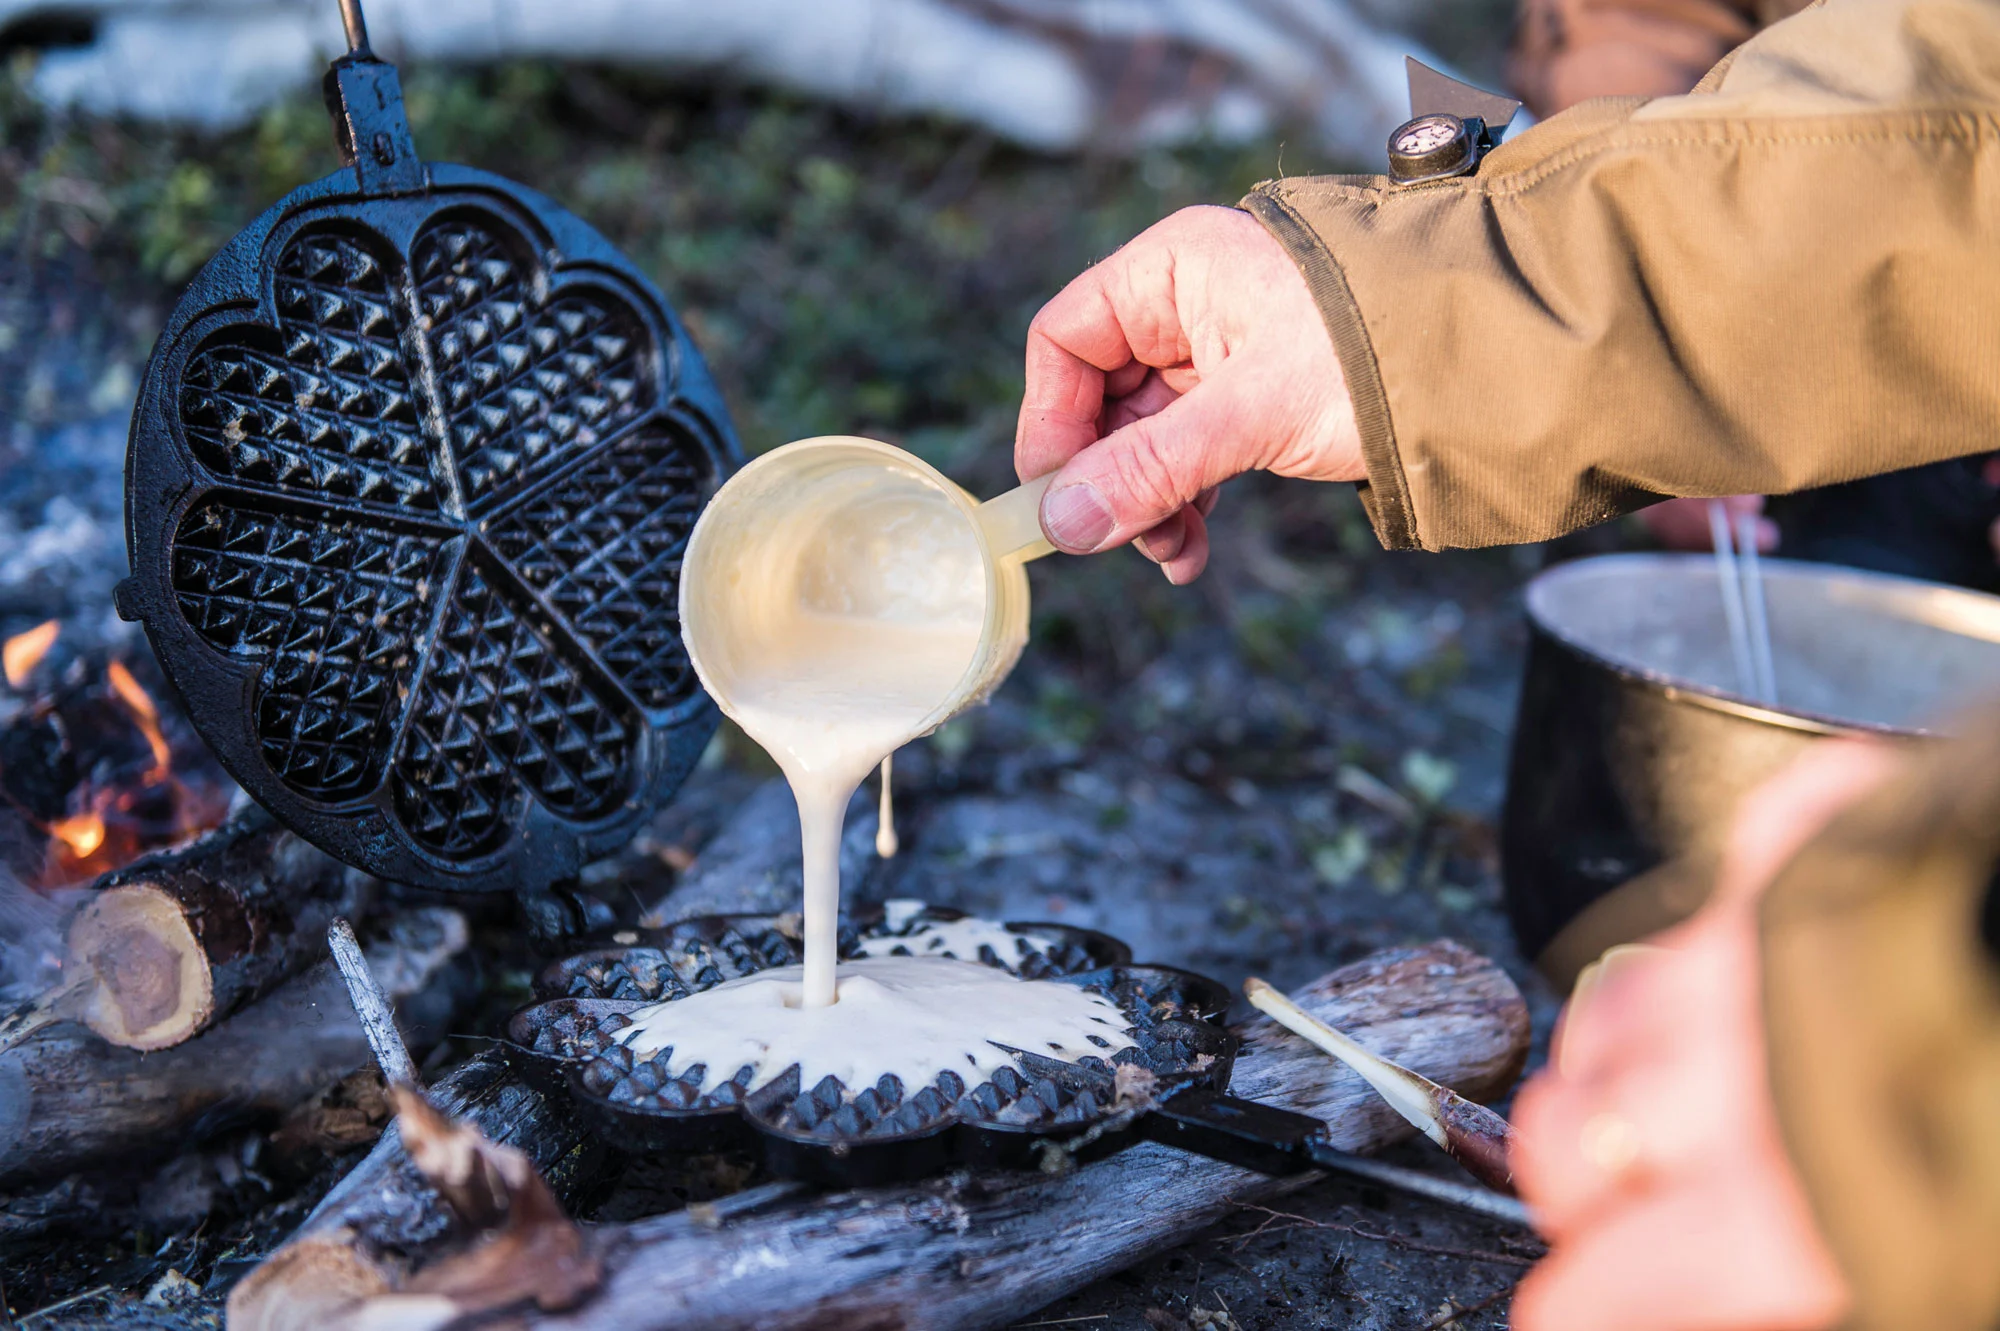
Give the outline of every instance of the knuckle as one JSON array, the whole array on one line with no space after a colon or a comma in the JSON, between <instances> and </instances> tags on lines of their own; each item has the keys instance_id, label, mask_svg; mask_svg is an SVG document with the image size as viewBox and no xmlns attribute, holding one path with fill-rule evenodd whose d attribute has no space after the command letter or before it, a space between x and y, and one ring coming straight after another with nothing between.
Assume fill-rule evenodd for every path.
<instances>
[{"instance_id":1,"label":"knuckle","mask_svg":"<svg viewBox=\"0 0 2000 1331\"><path fill-rule=\"evenodd\" d=\"M1154 418L1147 418L1127 427L1125 445L1116 455L1117 479L1120 489L1138 509L1149 515L1161 515L1178 509L1183 502L1178 477L1178 451Z\"/></svg>"}]
</instances>

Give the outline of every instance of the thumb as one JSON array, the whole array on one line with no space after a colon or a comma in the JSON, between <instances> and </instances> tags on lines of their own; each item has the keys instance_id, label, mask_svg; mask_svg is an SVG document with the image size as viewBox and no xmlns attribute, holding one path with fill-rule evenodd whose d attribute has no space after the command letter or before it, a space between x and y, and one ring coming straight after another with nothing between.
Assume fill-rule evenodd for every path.
<instances>
[{"instance_id":1,"label":"thumb","mask_svg":"<svg viewBox=\"0 0 2000 1331\"><path fill-rule=\"evenodd\" d=\"M1228 406L1227 372L1204 381L1156 413L1124 426L1078 452L1056 474L1039 508L1044 533L1058 548L1073 554L1093 553L1125 543L1174 515L1204 492L1243 471L1230 444L1233 413Z\"/></svg>"}]
</instances>

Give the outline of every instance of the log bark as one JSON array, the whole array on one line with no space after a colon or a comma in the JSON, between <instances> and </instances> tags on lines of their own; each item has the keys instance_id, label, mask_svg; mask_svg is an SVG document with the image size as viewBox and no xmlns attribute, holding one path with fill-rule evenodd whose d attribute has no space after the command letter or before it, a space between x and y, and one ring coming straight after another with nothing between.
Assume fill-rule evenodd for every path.
<instances>
[{"instance_id":1,"label":"log bark","mask_svg":"<svg viewBox=\"0 0 2000 1331\"><path fill-rule=\"evenodd\" d=\"M700 1326L707 1328L882 1327L961 1329L1001 1325L1147 1254L1184 1242L1235 1206L1301 1186L1314 1175L1273 1179L1144 1143L1065 1175L986 1175L838 1194L795 1193L725 1223L708 1207L590 1231L607 1273L601 1293L574 1313L515 1315L528 1325L594 1331ZM1490 1098L1511 1086L1526 1058L1529 1019L1518 991L1496 965L1450 942L1378 953L1324 977L1296 995L1304 1008L1382 1053L1474 1098ZM441 1202L416 1176L396 1144L386 1140L271 1261L238 1287L230 1302L230 1327L242 1331L366 1323L369 1295L393 1291L423 1249L450 1228ZM1413 1131L1352 1072L1265 1019L1240 1028L1247 1042L1232 1081L1235 1092L1328 1119L1337 1145L1368 1152ZM551 1105L490 1065L453 1077L440 1105L520 1147L543 1172L574 1158L585 1142L563 1105Z\"/></svg>"},{"instance_id":2,"label":"log bark","mask_svg":"<svg viewBox=\"0 0 2000 1331\"><path fill-rule=\"evenodd\" d=\"M369 1049L336 968L325 960L233 1017L170 1050L149 1053L113 1046L67 1022L48 1027L0 1056L0 1188L58 1176L83 1166L144 1153L184 1137L196 1120L281 1113L370 1061ZM388 941L370 947L370 962L393 998L415 1002L438 982L469 941L464 919L451 910L413 911L393 924Z\"/></svg>"},{"instance_id":3,"label":"log bark","mask_svg":"<svg viewBox=\"0 0 2000 1331\"><path fill-rule=\"evenodd\" d=\"M174 850L153 853L102 879L68 928L63 983L20 1026L39 1025L38 1016L74 1018L114 1045L145 1052L172 1047L206 1030L325 954L326 929L336 915L353 914L369 881L294 836L258 810Z\"/></svg>"}]
</instances>

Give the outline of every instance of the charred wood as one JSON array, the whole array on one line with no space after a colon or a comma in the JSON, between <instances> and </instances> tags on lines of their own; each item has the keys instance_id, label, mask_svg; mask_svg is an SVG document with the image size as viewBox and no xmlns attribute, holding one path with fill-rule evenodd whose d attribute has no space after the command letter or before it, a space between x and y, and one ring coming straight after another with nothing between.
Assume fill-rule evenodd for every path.
<instances>
[{"instance_id":1,"label":"charred wood","mask_svg":"<svg viewBox=\"0 0 2000 1331\"><path fill-rule=\"evenodd\" d=\"M331 961L324 961L233 1016L172 1049L147 1053L111 1045L68 1021L43 1029L0 1056L0 1188L59 1176L87 1165L146 1154L165 1142L182 1140L198 1121L212 1127L233 1119L268 1115L274 1119L371 1061L367 1042L348 1002L345 985ZM371 962L391 996L407 1010L431 1003L469 941L462 917L449 910L429 909L402 916L370 950Z\"/></svg>"},{"instance_id":2,"label":"charred wood","mask_svg":"<svg viewBox=\"0 0 2000 1331\"><path fill-rule=\"evenodd\" d=\"M366 1297L397 1289L417 1262L463 1231L461 1220L413 1162L399 1137L388 1136L327 1195L296 1233L231 1294L231 1326L305 1331L326 1326L333 1311ZM516 1151L541 1174L559 1203L569 1204L596 1178L602 1153L565 1100L552 1099L535 1082L522 1078L506 1048L495 1047L473 1057L431 1086L425 1098L433 1108L477 1130L487 1141Z\"/></svg>"},{"instance_id":3,"label":"charred wood","mask_svg":"<svg viewBox=\"0 0 2000 1331\"><path fill-rule=\"evenodd\" d=\"M547 1312L573 1308L598 1287L602 1265L533 1165L518 1150L490 1143L470 1124L456 1123L435 1112L416 1092L400 1086L394 1090L401 1141L412 1160L464 1226L480 1235L468 1248L425 1266L398 1296L434 1305L442 1300L457 1318L531 1303Z\"/></svg>"},{"instance_id":4,"label":"charred wood","mask_svg":"<svg viewBox=\"0 0 2000 1331\"><path fill-rule=\"evenodd\" d=\"M335 916L355 911L369 882L276 825L260 811L246 815L180 848L150 854L99 881L67 930L63 978L57 988L7 1018L13 1038L57 1018L73 1018L113 1045L146 1052L175 1046L233 1013L325 954L327 927Z\"/></svg>"}]
</instances>

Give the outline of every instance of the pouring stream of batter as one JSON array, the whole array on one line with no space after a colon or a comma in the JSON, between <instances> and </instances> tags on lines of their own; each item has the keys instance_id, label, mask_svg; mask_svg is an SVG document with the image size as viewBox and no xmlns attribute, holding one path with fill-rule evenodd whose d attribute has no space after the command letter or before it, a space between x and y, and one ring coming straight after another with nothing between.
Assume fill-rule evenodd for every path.
<instances>
[{"instance_id":1,"label":"pouring stream of batter","mask_svg":"<svg viewBox=\"0 0 2000 1331\"><path fill-rule=\"evenodd\" d=\"M909 739L958 682L977 647L981 624L976 618L905 624L873 619L861 624L837 616L799 615L787 655L766 657L756 678L740 683L733 702L737 722L774 757L793 789L801 819L804 878L804 1006L834 1003L842 828L849 797L893 749Z\"/></svg>"}]
</instances>

